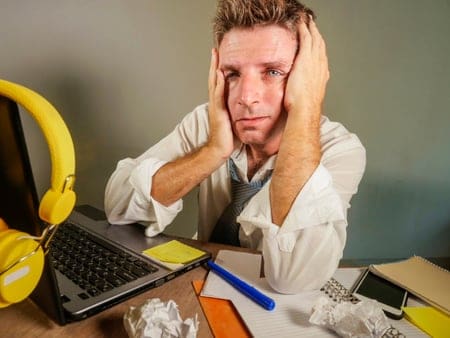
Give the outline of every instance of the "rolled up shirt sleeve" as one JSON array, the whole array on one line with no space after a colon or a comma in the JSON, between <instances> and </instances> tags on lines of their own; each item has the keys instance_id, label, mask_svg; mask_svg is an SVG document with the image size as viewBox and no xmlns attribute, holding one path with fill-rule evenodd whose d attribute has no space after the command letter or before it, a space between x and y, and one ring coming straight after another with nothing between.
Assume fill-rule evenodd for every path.
<instances>
[{"instance_id":1,"label":"rolled up shirt sleeve","mask_svg":"<svg viewBox=\"0 0 450 338\"><path fill-rule=\"evenodd\" d=\"M333 274L341 257L345 242L346 212L337 193L332 185L332 180L330 175L323 165L319 165L298 195L285 220L281 227L272 223L269 196L269 185L267 184L249 203L238 218L245 235L249 235L258 228L263 232L262 247L266 278L271 286L276 290L283 293L295 293L306 290L320 288L325 280Z\"/></svg>"},{"instance_id":2,"label":"rolled up shirt sleeve","mask_svg":"<svg viewBox=\"0 0 450 338\"><path fill-rule=\"evenodd\" d=\"M135 222L142 222L148 225L146 232L146 236L153 236L163 231L183 208L183 203L181 199L166 207L151 197L152 179L154 175L163 165L192 151L204 143L208 136L208 123L206 105L198 107L181 121L172 132L137 158L127 158L118 162L116 169L109 178L105 191L105 211L109 222L115 224L129 224Z\"/></svg>"},{"instance_id":3,"label":"rolled up shirt sleeve","mask_svg":"<svg viewBox=\"0 0 450 338\"><path fill-rule=\"evenodd\" d=\"M148 236L153 236L163 231L167 225L169 225L181 210L183 205L181 199L167 207L152 198L150 194L152 183L152 176L167 162L154 158L148 158L140 162L127 158L119 162L115 171L108 182L106 189L105 209L108 216L108 222L116 224L127 224L139 221L149 223L145 234ZM120 186L120 189L113 189Z\"/></svg>"}]
</instances>

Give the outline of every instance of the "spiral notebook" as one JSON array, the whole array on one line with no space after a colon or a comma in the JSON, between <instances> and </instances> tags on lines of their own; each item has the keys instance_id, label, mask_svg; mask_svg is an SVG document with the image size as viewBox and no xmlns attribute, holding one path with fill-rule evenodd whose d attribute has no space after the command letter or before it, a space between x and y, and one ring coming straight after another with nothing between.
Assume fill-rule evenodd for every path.
<instances>
[{"instance_id":1,"label":"spiral notebook","mask_svg":"<svg viewBox=\"0 0 450 338\"><path fill-rule=\"evenodd\" d=\"M220 250L217 256L216 262L240 278L250 283L262 292L276 301L276 308L272 311L266 311L244 296L214 274L209 273L201 294L201 305L213 333L218 322L223 321L224 317L214 315L221 312L217 308L221 304L216 302L214 314L204 303L209 300L214 301L218 298L231 301L246 327L253 337L297 337L301 336L316 337L336 337L333 332L316 325L309 323L312 308L320 295L327 295L337 302L344 301L357 301L349 291L360 276L364 269L356 268L343 268L338 270L322 289L294 295L285 295L277 293L269 286L264 278L260 278L261 255L224 250ZM400 320L394 320L388 319L393 327L385 333L385 337L427 337L424 333L404 319Z\"/></svg>"},{"instance_id":2,"label":"spiral notebook","mask_svg":"<svg viewBox=\"0 0 450 338\"><path fill-rule=\"evenodd\" d=\"M370 266L370 270L376 274L400 286L416 296L450 316L450 294L449 290L450 284L450 272L419 256L413 256L411 258L397 262Z\"/></svg>"}]
</instances>

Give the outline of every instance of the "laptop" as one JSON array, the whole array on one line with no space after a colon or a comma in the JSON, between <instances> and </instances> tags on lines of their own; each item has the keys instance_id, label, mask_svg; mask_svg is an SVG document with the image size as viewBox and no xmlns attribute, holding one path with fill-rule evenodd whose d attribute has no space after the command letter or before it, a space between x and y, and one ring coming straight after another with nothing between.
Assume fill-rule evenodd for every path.
<instances>
[{"instance_id":1,"label":"laptop","mask_svg":"<svg viewBox=\"0 0 450 338\"><path fill-rule=\"evenodd\" d=\"M108 223L103 211L88 205L81 205L76 207L66 222L60 225L51 242L49 251L45 258L45 268L39 283L30 297L48 316L61 325L86 318L149 289L154 288L206 262L211 256L209 252L175 270L171 270L155 263L145 256L142 251L174 239L173 237L162 234L152 238L144 237L145 226L140 224L124 225L113 225ZM44 226L37 216L39 203L19 113L16 103L0 96L0 215L11 228L23 231L33 235L41 235Z\"/></svg>"}]
</instances>

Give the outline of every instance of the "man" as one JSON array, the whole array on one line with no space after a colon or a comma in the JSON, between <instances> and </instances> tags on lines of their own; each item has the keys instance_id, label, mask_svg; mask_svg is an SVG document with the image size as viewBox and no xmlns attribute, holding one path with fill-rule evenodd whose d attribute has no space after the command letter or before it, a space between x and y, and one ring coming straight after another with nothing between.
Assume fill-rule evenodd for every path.
<instances>
[{"instance_id":1,"label":"man","mask_svg":"<svg viewBox=\"0 0 450 338\"><path fill-rule=\"evenodd\" d=\"M351 197L356 192L365 168L365 150L355 135L348 132L342 125L328 120L321 111L329 74L325 43L317 28L311 11L294 0L220 0L214 24L216 47L212 52L209 77L209 103L198 107L184 118L174 131L136 159L121 160L106 187L105 208L110 222L123 224L138 221L148 221L147 235L152 236L162 232L182 208L182 198L199 184L199 240L209 240L259 249L263 252L265 274L270 285L279 292L290 293L320 288L334 272L342 255L346 239L347 211Z\"/></svg>"}]
</instances>

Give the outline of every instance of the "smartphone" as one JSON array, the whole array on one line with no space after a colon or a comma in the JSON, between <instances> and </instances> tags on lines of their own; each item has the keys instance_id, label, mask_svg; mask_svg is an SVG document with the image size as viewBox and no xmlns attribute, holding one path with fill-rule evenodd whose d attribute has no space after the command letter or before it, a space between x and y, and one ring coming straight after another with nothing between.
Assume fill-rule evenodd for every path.
<instances>
[{"instance_id":1,"label":"smartphone","mask_svg":"<svg viewBox=\"0 0 450 338\"><path fill-rule=\"evenodd\" d=\"M362 276L353 289L353 293L355 297L361 300L368 299L374 299L378 301L387 316L394 319L401 319L403 316L403 308L406 304L408 294L406 290L374 274L367 269Z\"/></svg>"}]
</instances>

